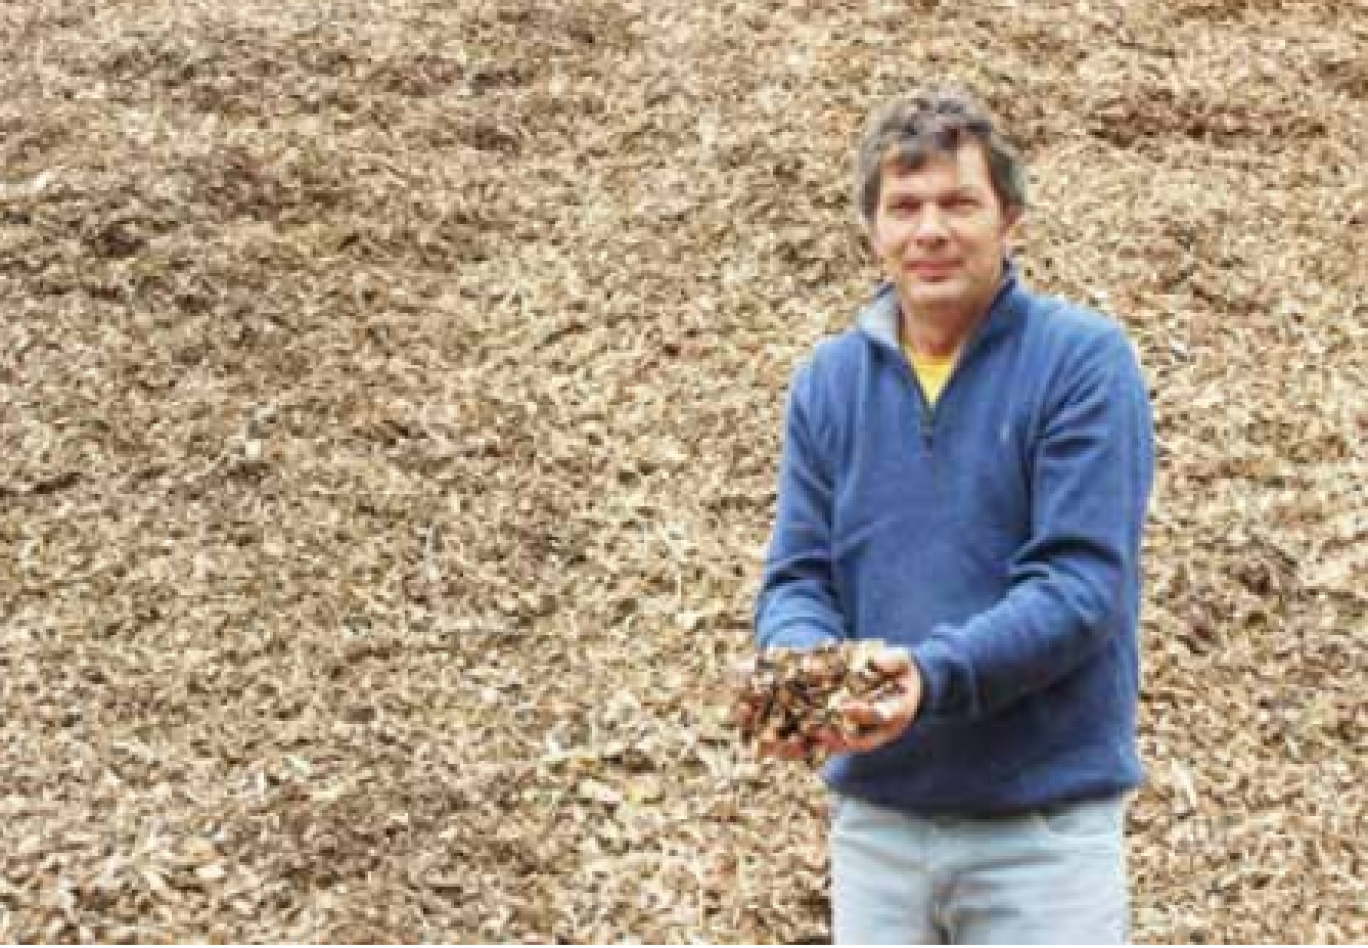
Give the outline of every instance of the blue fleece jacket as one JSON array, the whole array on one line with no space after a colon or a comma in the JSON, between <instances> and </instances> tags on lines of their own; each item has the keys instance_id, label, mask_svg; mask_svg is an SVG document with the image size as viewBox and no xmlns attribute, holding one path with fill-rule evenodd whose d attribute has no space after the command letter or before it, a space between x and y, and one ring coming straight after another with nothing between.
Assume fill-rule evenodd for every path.
<instances>
[{"instance_id":1,"label":"blue fleece jacket","mask_svg":"<svg viewBox=\"0 0 1368 948\"><path fill-rule=\"evenodd\" d=\"M918 718L899 740L874 752L837 756L827 765L826 778L837 791L908 812L1007 813L1130 789L1142 778L1135 737L1138 673L1139 552L1154 465L1148 396L1132 347L1114 322L1087 309L1027 292L1009 265L1002 287L932 409L898 344L897 295L886 285L845 333L823 341L794 375L788 402L776 516L756 612L757 644L806 647L830 639L880 639L910 648L926 689Z\"/></svg>"}]
</instances>

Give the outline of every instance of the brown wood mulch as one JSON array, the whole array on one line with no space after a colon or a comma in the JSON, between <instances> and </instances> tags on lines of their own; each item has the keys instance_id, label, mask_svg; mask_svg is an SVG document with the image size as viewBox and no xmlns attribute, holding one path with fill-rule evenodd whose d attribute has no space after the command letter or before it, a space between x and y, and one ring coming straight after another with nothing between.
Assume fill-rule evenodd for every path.
<instances>
[{"instance_id":1,"label":"brown wood mulch","mask_svg":"<svg viewBox=\"0 0 1368 948\"><path fill-rule=\"evenodd\" d=\"M64 941L809 941L827 938L822 789L801 765L759 765L723 721L728 667L746 652L750 609L772 504L779 418L789 372L817 338L843 327L875 278L848 209L849 150L866 109L930 75L971 83L1013 127L1033 167L1032 216L1020 258L1032 284L1105 307L1130 328L1153 384L1162 466L1148 542L1142 742L1151 777L1131 811L1136 940L1151 942L1365 942L1368 713L1368 277L1368 9L1352 2L1225 0L952 3L584 0L241 2L0 2L0 939Z\"/></svg>"}]
</instances>

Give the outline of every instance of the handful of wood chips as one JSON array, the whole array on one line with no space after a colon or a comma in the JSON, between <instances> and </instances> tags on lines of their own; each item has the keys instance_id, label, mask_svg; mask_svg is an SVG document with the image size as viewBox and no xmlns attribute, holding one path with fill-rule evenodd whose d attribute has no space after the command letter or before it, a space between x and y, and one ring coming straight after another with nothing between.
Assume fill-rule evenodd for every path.
<instances>
[{"instance_id":1,"label":"handful of wood chips","mask_svg":"<svg viewBox=\"0 0 1368 948\"><path fill-rule=\"evenodd\" d=\"M872 703L901 693L897 673L887 671L873 660L885 646L880 640L862 640L851 642L828 643L808 649L770 648L757 654L738 669L741 737L748 741L762 743L788 742L799 737L811 750L817 747L819 735L826 730L847 738L859 735L862 727L844 711L851 700Z\"/></svg>"}]
</instances>

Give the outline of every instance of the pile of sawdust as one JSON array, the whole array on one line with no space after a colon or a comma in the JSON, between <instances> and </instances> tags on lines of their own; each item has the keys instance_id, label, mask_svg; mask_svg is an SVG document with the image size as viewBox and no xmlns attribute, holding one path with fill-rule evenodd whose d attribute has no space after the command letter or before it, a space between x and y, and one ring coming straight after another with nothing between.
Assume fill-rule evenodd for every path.
<instances>
[{"instance_id":1,"label":"pile of sawdust","mask_svg":"<svg viewBox=\"0 0 1368 948\"><path fill-rule=\"evenodd\" d=\"M865 111L934 74L974 86L1015 130L1033 168L1033 213L1020 259L1034 286L1098 304L1127 324L1153 383L1162 464L1147 552L1143 748L1152 778L1131 811L1139 941L1365 941L1368 594L1368 294L1362 232L1368 221L1368 21L1360 4L1240 2L657 4L632 0L181 4L39 0L0 6L0 745L0 939L97 941L794 941L826 938L823 792L806 769L757 765L721 720L726 668L747 649L750 608L773 501L779 417L789 372L817 338L844 325L876 278L848 211L847 157Z\"/></svg>"}]
</instances>

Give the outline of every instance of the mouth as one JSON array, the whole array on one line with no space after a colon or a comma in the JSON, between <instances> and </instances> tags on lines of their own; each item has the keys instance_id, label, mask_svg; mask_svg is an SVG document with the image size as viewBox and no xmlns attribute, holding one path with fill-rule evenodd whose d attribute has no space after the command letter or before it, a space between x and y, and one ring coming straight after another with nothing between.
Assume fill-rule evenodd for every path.
<instances>
[{"instance_id":1,"label":"mouth","mask_svg":"<svg viewBox=\"0 0 1368 948\"><path fill-rule=\"evenodd\" d=\"M922 281L933 282L946 279L954 273L958 265L953 261L914 261L906 264L904 268L909 274Z\"/></svg>"}]
</instances>

